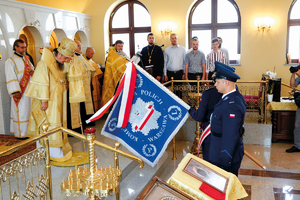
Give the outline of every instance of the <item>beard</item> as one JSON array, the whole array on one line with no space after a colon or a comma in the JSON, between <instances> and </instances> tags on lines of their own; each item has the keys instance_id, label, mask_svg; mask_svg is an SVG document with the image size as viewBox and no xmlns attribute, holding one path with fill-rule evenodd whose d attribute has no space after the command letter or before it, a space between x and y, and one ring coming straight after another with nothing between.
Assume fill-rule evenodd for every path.
<instances>
[{"instance_id":1,"label":"beard","mask_svg":"<svg viewBox=\"0 0 300 200\"><path fill-rule=\"evenodd\" d=\"M60 71L63 71L64 69L64 64L58 63L58 67Z\"/></svg>"}]
</instances>

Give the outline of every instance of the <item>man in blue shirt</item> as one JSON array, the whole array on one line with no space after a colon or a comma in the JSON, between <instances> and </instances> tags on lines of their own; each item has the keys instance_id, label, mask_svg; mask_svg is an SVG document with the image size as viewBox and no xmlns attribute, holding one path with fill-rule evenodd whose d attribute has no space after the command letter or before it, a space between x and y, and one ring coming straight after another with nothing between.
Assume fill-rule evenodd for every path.
<instances>
[{"instance_id":1,"label":"man in blue shirt","mask_svg":"<svg viewBox=\"0 0 300 200\"><path fill-rule=\"evenodd\" d=\"M185 62L186 51L184 47L178 45L178 39L177 35L174 33L170 35L171 46L165 49L164 54L164 80L167 81L171 80L171 76L172 77L176 80L182 80L183 78Z\"/></svg>"}]
</instances>

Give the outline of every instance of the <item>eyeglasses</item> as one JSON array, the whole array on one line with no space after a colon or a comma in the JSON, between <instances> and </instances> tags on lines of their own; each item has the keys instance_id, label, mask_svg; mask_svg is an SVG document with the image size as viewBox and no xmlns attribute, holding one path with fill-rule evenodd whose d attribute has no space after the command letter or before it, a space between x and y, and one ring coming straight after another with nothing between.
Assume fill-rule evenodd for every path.
<instances>
[{"instance_id":1,"label":"eyeglasses","mask_svg":"<svg viewBox=\"0 0 300 200\"><path fill-rule=\"evenodd\" d=\"M28 48L25 46L26 47L16 46L23 49Z\"/></svg>"}]
</instances>

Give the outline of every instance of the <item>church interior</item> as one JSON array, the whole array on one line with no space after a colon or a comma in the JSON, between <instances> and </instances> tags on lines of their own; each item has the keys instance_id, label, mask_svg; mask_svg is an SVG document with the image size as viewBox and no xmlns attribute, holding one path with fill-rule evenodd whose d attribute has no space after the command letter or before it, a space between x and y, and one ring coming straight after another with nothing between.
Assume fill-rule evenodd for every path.
<instances>
[{"instance_id":1,"label":"church interior","mask_svg":"<svg viewBox=\"0 0 300 200\"><path fill-rule=\"evenodd\" d=\"M290 99L290 67L299 65L300 53L300 13L300 0L173 0L127 0L54 0L50 1L32 0L0 0L0 131L0 135L10 135L10 98L7 92L5 76L5 62L13 52L13 44L16 39L23 39L27 45L27 51L32 57L36 66L41 58L40 51L46 47L57 48L61 39L66 37L81 42L83 54L87 47L93 47L95 51L93 59L105 72L105 63L108 49L116 40L121 38L124 42L124 51L131 57L143 47L147 45L146 36L151 31L155 37L155 44L161 46L163 50L170 46L170 33L176 33L178 37L178 43L187 49L191 48L190 40L196 33L200 39L199 47L205 52L210 51L210 40L219 33L224 33L224 46L233 50L230 63L241 78L237 84L242 90L254 82L256 86L252 94L259 94L260 82L269 70L276 74L276 80L280 80L276 102L285 102L284 99ZM293 146L293 132L295 116L295 106L281 108L277 110L264 97L263 111L259 109L259 118L251 117L245 119L245 134L244 138L245 150L267 168L264 169L247 156L243 158L238 178L248 195L245 199L286 200L295 200L300 199L300 152L288 153L284 151ZM144 168L140 169L138 163L120 156L120 168L122 172L122 179L120 183L120 199L125 200L137 199L145 189L151 180L156 176L167 182L178 166L183 157L192 151L193 142L195 137L196 125L195 121L189 117L176 136L176 151L171 141L158 163L153 167L145 163ZM218 2L229 2L236 13L236 23L227 23L216 25L210 21L212 25L208 26L204 20L204 28L193 24L193 15L198 9L199 17L204 10L196 7L208 2L214 2L215 7L212 12L208 12L212 17L212 21L216 20L214 13L219 9ZM87 196L69 197L61 193L61 183L72 167L63 167L51 166L52 174L53 199L57 200L64 199L86 200ZM95 152L99 164L106 167L113 164L114 153L95 146ZM107 115L103 116L100 120L96 121L96 140L113 147L114 141L100 134L105 122ZM83 151L82 142L74 137L70 137L70 143L76 151ZM121 18L129 18L125 27L113 27ZM145 13L134 13L132 5L140 6ZM141 15L139 22L132 19L131 15ZM234 31L226 35L222 30L227 28ZM235 36L235 40L227 43L231 33ZM120 150L132 154L129 150L121 146ZM143 23L147 24L134 27L134 23ZM102 199L116 199L114 195ZM128 11L121 10L125 6L129 7ZM201 36L206 36L207 40L201 40ZM4 194L5 189L1 189L0 192ZM224 17L231 14L225 12ZM267 97L267 89L263 92ZM177 159L172 159L176 153ZM1 197L8 200L8 196ZM279 133L274 133L275 128Z\"/></svg>"}]
</instances>

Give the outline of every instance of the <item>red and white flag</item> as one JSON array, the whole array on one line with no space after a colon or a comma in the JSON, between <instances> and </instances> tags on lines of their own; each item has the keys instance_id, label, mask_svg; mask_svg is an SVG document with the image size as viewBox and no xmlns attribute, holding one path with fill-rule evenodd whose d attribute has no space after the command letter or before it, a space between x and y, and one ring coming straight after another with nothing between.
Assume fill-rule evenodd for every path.
<instances>
[{"instance_id":1,"label":"red and white flag","mask_svg":"<svg viewBox=\"0 0 300 200\"><path fill-rule=\"evenodd\" d=\"M123 89L122 97L121 98L122 100L119 114L117 127L120 128L125 128L127 125L129 119L132 102L134 94L135 87L136 81L136 76L137 74L135 66L133 62L125 64L127 67L123 75L119 85L115 94L106 104L93 115L90 119L86 120L87 125L90 122L100 119L114 102L117 98Z\"/></svg>"}]
</instances>

